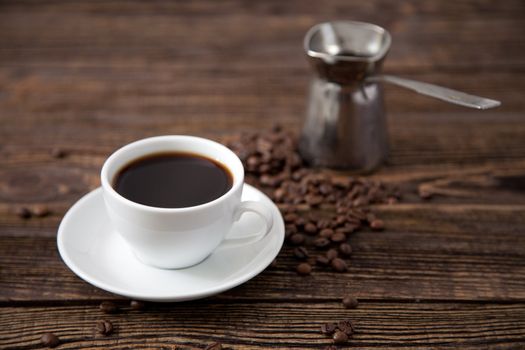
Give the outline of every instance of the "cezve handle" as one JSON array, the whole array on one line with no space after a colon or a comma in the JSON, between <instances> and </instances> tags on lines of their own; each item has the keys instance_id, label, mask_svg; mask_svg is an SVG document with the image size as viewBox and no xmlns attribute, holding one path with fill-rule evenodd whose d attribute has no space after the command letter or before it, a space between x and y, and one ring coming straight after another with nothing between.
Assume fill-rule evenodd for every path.
<instances>
[{"instance_id":1,"label":"cezve handle","mask_svg":"<svg viewBox=\"0 0 525 350\"><path fill-rule=\"evenodd\" d=\"M455 104L478 109L487 109L496 107L500 105L500 101L477 96L451 89L428 83L416 81L389 75L379 75L375 76L366 77L365 82L385 82L409 89L421 94L432 97Z\"/></svg>"}]
</instances>

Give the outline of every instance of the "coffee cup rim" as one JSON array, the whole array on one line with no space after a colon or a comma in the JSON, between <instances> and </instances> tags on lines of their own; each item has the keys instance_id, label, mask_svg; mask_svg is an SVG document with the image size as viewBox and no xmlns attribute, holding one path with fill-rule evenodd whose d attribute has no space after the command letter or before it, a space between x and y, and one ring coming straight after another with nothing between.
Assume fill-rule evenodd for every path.
<instances>
[{"instance_id":1,"label":"coffee cup rim","mask_svg":"<svg viewBox=\"0 0 525 350\"><path fill-rule=\"evenodd\" d=\"M244 183L244 168L240 159L232 150L218 142L202 137L187 135L161 135L140 139L127 144L119 148L115 151L105 160L100 173L101 182L103 190L125 205L130 206L136 209L150 212L163 213L180 213L210 208L231 197ZM220 161L232 174L233 179L232 187L225 193L221 196L211 201L201 204L193 206L177 208L167 208L151 206L135 202L126 198L117 192L113 187L111 183L113 179L109 179L109 167L120 157L131 149L150 143L165 141L172 139L185 140L188 142L203 142L208 144L213 147L219 148L223 152L231 154L240 171L235 171L232 166ZM168 151L177 151L172 149L167 150ZM150 154L146 152L144 155ZM128 162L133 159L129 159Z\"/></svg>"}]
</instances>

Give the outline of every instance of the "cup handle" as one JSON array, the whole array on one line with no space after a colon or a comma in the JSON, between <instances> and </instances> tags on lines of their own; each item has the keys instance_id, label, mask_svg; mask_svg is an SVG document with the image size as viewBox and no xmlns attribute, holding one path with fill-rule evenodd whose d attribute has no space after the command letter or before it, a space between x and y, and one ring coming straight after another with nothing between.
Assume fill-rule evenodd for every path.
<instances>
[{"instance_id":1,"label":"cup handle","mask_svg":"<svg viewBox=\"0 0 525 350\"><path fill-rule=\"evenodd\" d=\"M220 246L223 247L231 247L240 246L256 242L261 240L269 234L273 225L273 215L269 208L259 202L253 201L242 201L236 209L234 215L234 221L238 221L244 213L251 212L256 214L263 219L264 225L263 229L255 234L244 237L240 237L230 238L226 237Z\"/></svg>"}]
</instances>

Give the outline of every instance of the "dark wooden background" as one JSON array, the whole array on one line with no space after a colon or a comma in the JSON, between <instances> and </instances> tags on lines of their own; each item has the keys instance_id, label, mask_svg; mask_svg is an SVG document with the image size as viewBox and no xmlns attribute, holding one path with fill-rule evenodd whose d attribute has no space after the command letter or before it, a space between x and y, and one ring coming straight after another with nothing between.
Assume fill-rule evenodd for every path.
<instances>
[{"instance_id":1,"label":"dark wooden background","mask_svg":"<svg viewBox=\"0 0 525 350\"><path fill-rule=\"evenodd\" d=\"M50 1L0 1L0 349L38 349L40 334L52 330L65 342L60 348L201 348L215 340L235 349L276 348L322 348L331 342L318 333L321 323L348 317L356 321L358 332L349 347L363 349L524 349L525 341L525 1L507 1L233 1L100 1L82 2ZM408 193L400 205L374 207L388 227L383 233L359 232L350 239L355 251L348 274L316 272L306 278L295 275L290 249L284 248L276 265L244 285L217 296L197 302L149 305L146 311L109 316L118 329L110 338L93 337L93 324L102 317L97 304L103 300L127 301L88 285L69 271L58 256L55 239L57 227L65 211L81 196L99 185L98 175L102 162L111 152L127 142L152 135L189 133L217 139L243 131L269 128L275 121L296 130L302 122L309 71L302 49L302 36L313 23L336 19L371 21L387 28L393 34L393 45L384 69L389 73L441 84L503 101L499 109L480 112L453 106L392 87L386 87L392 155L388 165L372 176L399 185ZM54 211L50 217L24 220L14 214L15 208L44 203ZM343 310L339 298L348 291L362 300L357 310ZM421 201L416 193L421 186L435 194L431 201ZM56 147L67 151L68 157L56 160L49 154Z\"/></svg>"}]
</instances>

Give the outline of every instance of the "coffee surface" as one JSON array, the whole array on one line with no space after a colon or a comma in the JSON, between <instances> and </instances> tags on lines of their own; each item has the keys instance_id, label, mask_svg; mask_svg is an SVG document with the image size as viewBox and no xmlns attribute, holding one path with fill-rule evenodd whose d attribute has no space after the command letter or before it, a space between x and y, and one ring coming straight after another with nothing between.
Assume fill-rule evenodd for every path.
<instances>
[{"instance_id":1,"label":"coffee surface","mask_svg":"<svg viewBox=\"0 0 525 350\"><path fill-rule=\"evenodd\" d=\"M115 177L113 187L122 196L134 202L154 207L169 208L178 208L195 206L212 201L222 196L232 187L233 178L229 170L223 165L204 156L190 153L171 152L169 153L157 153L145 156L134 160L122 168Z\"/></svg>"}]
</instances>

